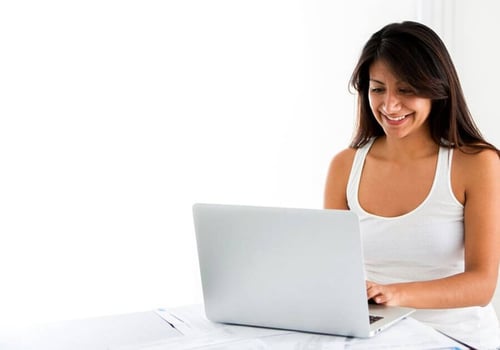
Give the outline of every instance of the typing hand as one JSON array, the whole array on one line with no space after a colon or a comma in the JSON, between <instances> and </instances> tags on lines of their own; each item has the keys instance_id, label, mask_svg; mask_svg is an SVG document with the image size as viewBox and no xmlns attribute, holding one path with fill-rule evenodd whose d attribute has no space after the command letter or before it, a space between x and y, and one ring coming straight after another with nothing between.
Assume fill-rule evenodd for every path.
<instances>
[{"instance_id":1,"label":"typing hand","mask_svg":"<svg viewBox=\"0 0 500 350\"><path fill-rule=\"evenodd\" d=\"M369 281L366 281L366 285L367 295L368 300L378 304L388 305L393 306L399 305L399 301L397 289L394 285L384 285Z\"/></svg>"}]
</instances>

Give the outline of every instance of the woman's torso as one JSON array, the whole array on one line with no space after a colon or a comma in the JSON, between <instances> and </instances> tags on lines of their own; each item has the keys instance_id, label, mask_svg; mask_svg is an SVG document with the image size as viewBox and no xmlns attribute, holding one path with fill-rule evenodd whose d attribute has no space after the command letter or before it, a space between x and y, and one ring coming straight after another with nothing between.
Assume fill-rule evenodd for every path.
<instances>
[{"instance_id":1,"label":"woman's torso","mask_svg":"<svg viewBox=\"0 0 500 350\"><path fill-rule=\"evenodd\" d=\"M363 242L367 279L383 284L437 279L464 272L464 244L463 205L456 197L450 181L453 150L441 146L437 155L421 162L422 171L414 170L399 172L409 179L396 179L389 174L398 174L398 169L387 169L387 173L373 174L377 170L376 159L372 160L372 164L368 164L367 155L373 143L372 139L368 144L356 151L347 186L347 196L348 208L359 215ZM491 306L485 308L477 307L440 310L417 310L414 317L452 335L478 344L486 338L498 336L498 322ZM370 192L375 199L359 195ZM365 178L364 169L365 165L368 171ZM392 203L385 207L382 203ZM384 171L382 167L378 167L379 171Z\"/></svg>"}]
</instances>

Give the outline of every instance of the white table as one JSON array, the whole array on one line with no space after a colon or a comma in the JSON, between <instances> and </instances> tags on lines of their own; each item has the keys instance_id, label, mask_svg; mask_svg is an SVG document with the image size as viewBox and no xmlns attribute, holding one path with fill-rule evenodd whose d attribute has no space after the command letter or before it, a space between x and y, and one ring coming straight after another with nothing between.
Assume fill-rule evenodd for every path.
<instances>
[{"instance_id":1,"label":"white table","mask_svg":"<svg viewBox=\"0 0 500 350\"><path fill-rule=\"evenodd\" d=\"M324 349L334 350L347 348L352 349L383 349L389 346L393 349L466 349L443 335L411 318L406 319L373 338L367 340L253 327L232 326L213 323L205 319L201 304L182 307L119 315L68 321L6 331L0 330L0 350L168 350L206 349L215 350L256 350L271 349L275 350Z\"/></svg>"}]
</instances>

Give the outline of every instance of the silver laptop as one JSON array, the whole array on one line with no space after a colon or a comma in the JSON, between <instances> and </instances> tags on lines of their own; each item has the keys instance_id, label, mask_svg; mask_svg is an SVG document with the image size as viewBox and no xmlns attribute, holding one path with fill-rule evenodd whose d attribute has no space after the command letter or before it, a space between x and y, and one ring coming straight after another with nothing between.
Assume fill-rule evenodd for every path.
<instances>
[{"instance_id":1,"label":"silver laptop","mask_svg":"<svg viewBox=\"0 0 500 350\"><path fill-rule=\"evenodd\" d=\"M368 304L366 294L365 279L358 216L351 211L260 207L198 203L193 206L194 220L206 316L210 320L217 322L275 328L358 337L370 337L412 313L414 309L390 307Z\"/></svg>"}]
</instances>

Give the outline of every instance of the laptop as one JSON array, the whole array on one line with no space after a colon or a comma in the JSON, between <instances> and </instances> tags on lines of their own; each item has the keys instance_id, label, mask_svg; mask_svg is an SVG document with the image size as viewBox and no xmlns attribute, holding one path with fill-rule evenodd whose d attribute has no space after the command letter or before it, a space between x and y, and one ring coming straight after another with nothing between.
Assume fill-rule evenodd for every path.
<instances>
[{"instance_id":1,"label":"laptop","mask_svg":"<svg viewBox=\"0 0 500 350\"><path fill-rule=\"evenodd\" d=\"M247 206L198 203L193 206L194 222L205 310L208 319L215 322L273 328L365 338L376 334L412 313L415 309L375 305L367 302L362 249L358 216L351 211Z\"/></svg>"}]
</instances>

